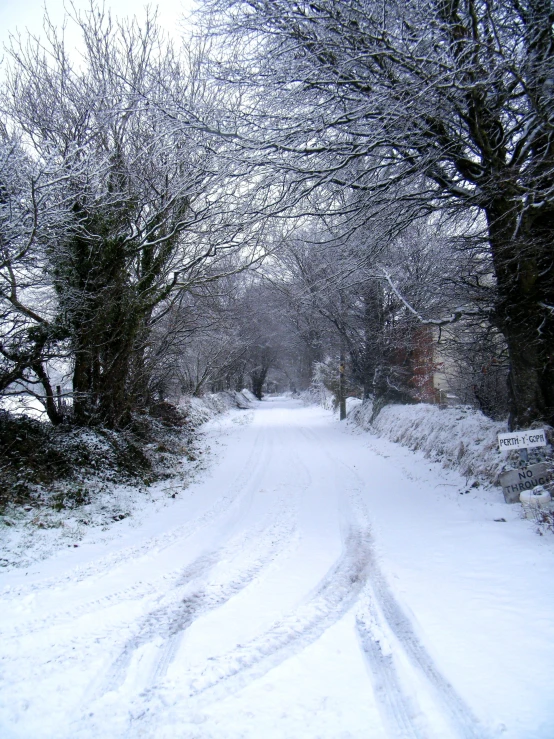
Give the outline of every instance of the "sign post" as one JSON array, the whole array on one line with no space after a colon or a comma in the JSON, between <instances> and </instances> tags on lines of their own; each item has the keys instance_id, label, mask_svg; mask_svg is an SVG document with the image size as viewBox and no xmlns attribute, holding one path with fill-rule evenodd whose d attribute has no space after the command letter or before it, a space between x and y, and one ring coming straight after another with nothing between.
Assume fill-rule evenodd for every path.
<instances>
[{"instance_id":1,"label":"sign post","mask_svg":"<svg viewBox=\"0 0 554 739\"><path fill-rule=\"evenodd\" d=\"M506 503L518 503L521 492L549 482L552 478L545 463L528 465L528 449L547 446L545 430L533 429L529 430L498 434L498 442L500 451L507 451L518 450L524 466L519 469L506 471L499 476Z\"/></svg>"}]
</instances>

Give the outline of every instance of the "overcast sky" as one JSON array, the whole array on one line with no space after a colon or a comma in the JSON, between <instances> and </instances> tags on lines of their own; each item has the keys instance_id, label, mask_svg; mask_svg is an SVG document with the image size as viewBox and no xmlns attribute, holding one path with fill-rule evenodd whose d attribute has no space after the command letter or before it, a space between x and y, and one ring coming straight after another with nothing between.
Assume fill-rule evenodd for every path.
<instances>
[{"instance_id":1,"label":"overcast sky","mask_svg":"<svg viewBox=\"0 0 554 739\"><path fill-rule=\"evenodd\" d=\"M64 16L64 5L71 7L67 0L43 0L0 0L0 51L9 40L10 33L14 34L18 30L23 33L27 29L37 35L41 33L42 25L43 9L46 4L51 20L57 25L62 25ZM144 15L144 7L148 4L159 7L159 19L162 26L174 37L178 37L180 33L180 20L184 11L189 11L194 5L193 0L161 0L149 3L145 0L105 0L104 5L112 11L112 15L120 18L136 14L140 17ZM89 5L89 0L74 0L74 4L77 9L86 9ZM68 40L75 45L78 37L69 33Z\"/></svg>"}]
</instances>

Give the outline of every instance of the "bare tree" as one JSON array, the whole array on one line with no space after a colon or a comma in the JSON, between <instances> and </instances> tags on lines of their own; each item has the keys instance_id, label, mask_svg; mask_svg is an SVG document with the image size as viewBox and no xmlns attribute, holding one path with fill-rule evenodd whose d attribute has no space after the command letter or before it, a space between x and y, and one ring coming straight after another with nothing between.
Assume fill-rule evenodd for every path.
<instances>
[{"instance_id":1,"label":"bare tree","mask_svg":"<svg viewBox=\"0 0 554 739\"><path fill-rule=\"evenodd\" d=\"M62 420L61 409L55 399L47 368L49 361L66 359L68 351L66 332L56 319L56 299L48 274L47 246L64 227L64 215L60 206L61 191L56 164L50 161L37 162L30 157L17 136L8 134L7 128L3 125L0 130L0 356L0 394L29 393L41 400L52 423L57 424Z\"/></svg>"},{"instance_id":2,"label":"bare tree","mask_svg":"<svg viewBox=\"0 0 554 739\"><path fill-rule=\"evenodd\" d=\"M79 64L72 62L56 29L46 22L47 44L32 39L13 47L4 104L13 127L24 138L31 162L54 162L63 194L61 201L63 228L43 247L41 267L47 267L55 293L55 323L64 330L71 353L73 417L79 424L100 423L119 428L128 422L133 405L148 402L148 364L151 329L191 286L218 278L218 263L227 274L226 253L245 243L233 212L239 180L230 178L230 164L218 156L217 143L191 125L185 114L200 109L208 119L212 110L218 110L217 91L209 90L201 78L201 59L191 51L185 63L162 36L151 16L141 28L136 21L115 24L94 3L89 11L75 18L83 37L85 52ZM38 326L52 325L52 321L37 313ZM243 268L237 260L230 270ZM24 314L12 298L11 305Z\"/></svg>"},{"instance_id":3,"label":"bare tree","mask_svg":"<svg viewBox=\"0 0 554 739\"><path fill-rule=\"evenodd\" d=\"M551 245L554 227L552 109L554 105L553 69L554 65L553 10L551 0L492 2L485 0L402 0L367 0L296 2L289 0L215 0L207 5L220 13L217 21L224 31L233 33L243 53L243 67L227 75L250 89L258 104L252 107L250 137L287 177L287 192L295 191L294 200L324 187L320 210L328 209L325 200L333 189L355 191L358 206L342 208L348 229L365 220L388 198L402 197L408 206L404 215L409 219L440 209L459 210L479 218L493 266L497 290L491 318L506 340L510 365L511 425L518 428L539 419L554 423L554 274ZM329 204L341 210L339 198Z\"/></svg>"}]
</instances>

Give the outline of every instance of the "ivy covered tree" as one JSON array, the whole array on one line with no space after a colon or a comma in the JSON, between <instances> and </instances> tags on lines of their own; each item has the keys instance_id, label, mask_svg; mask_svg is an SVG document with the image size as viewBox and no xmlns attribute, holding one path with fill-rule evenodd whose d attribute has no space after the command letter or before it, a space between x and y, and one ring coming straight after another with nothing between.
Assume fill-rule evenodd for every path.
<instances>
[{"instance_id":1,"label":"ivy covered tree","mask_svg":"<svg viewBox=\"0 0 554 739\"><path fill-rule=\"evenodd\" d=\"M131 409L149 404L148 356L152 327L190 286L217 278L217 263L238 244L234 192L238 185L223 180L231 174L218 158L218 143L189 123L198 108L206 118L222 104L217 94L205 87L200 77L201 57L191 48L187 57L177 55L149 16L142 27L135 21L116 24L93 4L90 11L76 19L83 36L84 58L73 63L55 29L47 25L47 44L32 40L13 48L3 103L13 128L25 141L29 160L37 166L48 161L58 191L59 223L47 222L40 227L50 231L48 240L40 244L41 267L48 271L54 316L38 315L34 331L50 337L54 323L63 332L72 368L72 411L74 422L120 428L129 422ZM23 317L25 312L11 300L11 306Z\"/></svg>"}]
</instances>

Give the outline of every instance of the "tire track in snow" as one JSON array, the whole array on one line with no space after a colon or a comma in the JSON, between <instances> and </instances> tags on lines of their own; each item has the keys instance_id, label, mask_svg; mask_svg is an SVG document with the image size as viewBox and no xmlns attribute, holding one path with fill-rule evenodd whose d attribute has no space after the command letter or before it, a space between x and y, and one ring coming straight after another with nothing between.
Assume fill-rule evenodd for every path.
<instances>
[{"instance_id":1,"label":"tire track in snow","mask_svg":"<svg viewBox=\"0 0 554 739\"><path fill-rule=\"evenodd\" d=\"M266 549L252 562L250 566L240 571L239 575L224 583L209 583L189 600L185 599L172 620L169 630L169 634L148 680L149 685L158 681L164 677L169 666L178 652L185 630L189 628L196 619L224 605L233 597L250 585L254 580L276 557L282 549L284 537L276 524L267 530L267 535L270 540Z\"/></svg>"},{"instance_id":2,"label":"tire track in snow","mask_svg":"<svg viewBox=\"0 0 554 739\"><path fill-rule=\"evenodd\" d=\"M269 528L263 527L260 532L256 529L248 531L247 538L254 541L258 549L263 535L271 541L272 552L266 560L258 558L257 562L250 570L241 572L241 577L225 584L225 593L220 593L219 601L207 609L200 607L198 613L184 620L181 626L167 641L160 656L157 661L151 675L150 684L156 683L164 677L170 664L176 656L185 631L196 619L223 605L239 592L247 587L264 568L282 552L283 537L278 533L281 528L280 520L281 516L277 510L276 513L269 513L267 517L275 522ZM293 469L295 465L298 473L294 476L299 492L306 490L312 481L307 468L297 453L293 451ZM287 512L292 516L295 506L291 499L292 494L289 493L281 504L282 511ZM292 522L289 526L290 531L288 538L292 536L294 529ZM305 481L298 486L299 480L303 477Z\"/></svg>"},{"instance_id":3,"label":"tire track in snow","mask_svg":"<svg viewBox=\"0 0 554 739\"><path fill-rule=\"evenodd\" d=\"M70 623L76 618L88 615L98 610L119 604L123 601L131 602L156 593L157 589L152 582L138 582L133 586L115 591L99 598L84 602L70 609L54 613L42 618L37 618L22 625L17 624L9 631L5 630L1 633L3 638L18 638L36 633L41 631ZM181 573L180 569L164 576L165 581L176 581Z\"/></svg>"},{"instance_id":4,"label":"tire track in snow","mask_svg":"<svg viewBox=\"0 0 554 739\"><path fill-rule=\"evenodd\" d=\"M368 530L354 526L343 531L343 551L308 601L278 621L268 630L259 636L223 655L209 658L209 666L199 674L193 674L189 679L189 693L186 708L188 712L222 699L243 689L289 658L297 654L314 642L349 611L366 584L372 554ZM167 713L167 704L163 696L166 691L172 692L173 680L161 682L142 694L147 702L141 701L129 715L131 723L140 722L141 731L146 730L146 723L156 728L159 712ZM309 470L297 453L293 451L293 460L301 467L307 481L306 485L296 489L297 494L308 488L312 481Z\"/></svg>"},{"instance_id":5,"label":"tire track in snow","mask_svg":"<svg viewBox=\"0 0 554 739\"><path fill-rule=\"evenodd\" d=\"M356 620L356 630L372 679L375 696L384 716L385 723L397 739L424 739L428 735L416 722L417 709L407 697L403 691L399 677L395 667L393 654L385 650L380 639L375 637L365 618L358 613Z\"/></svg>"},{"instance_id":6,"label":"tire track in snow","mask_svg":"<svg viewBox=\"0 0 554 739\"><path fill-rule=\"evenodd\" d=\"M200 597L191 608L185 607L171 626L170 634L164 645L148 680L149 684L155 683L164 677L179 648L185 631L198 618L222 606L252 583L282 552L287 541L291 539L295 530L291 517L285 514L290 511L290 505L281 505L282 510L271 511L267 516L272 524L259 530L250 531L248 538L255 541L257 554L246 568L242 568L232 579L222 583L209 582L200 592ZM226 557L225 549L220 556Z\"/></svg>"},{"instance_id":7,"label":"tire track in snow","mask_svg":"<svg viewBox=\"0 0 554 739\"><path fill-rule=\"evenodd\" d=\"M411 662L425 678L433 691L456 734L464 739L484 739L486 733L478 720L469 707L458 694L450 682L444 677L423 645L416 635L413 625L396 600L377 564L373 560L369 580L373 598L380 608L388 627L396 638L400 646ZM419 737L420 727L413 723L409 729L405 728L413 711L410 699L402 693L401 687L389 668L387 678L395 696L387 696L378 693L377 697L386 698L384 705L385 712L389 712L391 700L396 702L398 710L396 717L399 730L413 732L408 737ZM360 491L365 484L358 472L343 461L337 458L327 450L328 457L347 471L356 482L349 492L353 508L360 520L367 522L369 518L365 504L361 498ZM376 655L365 637L363 616L357 616L358 632L364 654L369 663L370 670L379 669L384 679L383 662L375 661ZM310 429L305 429L306 435L311 436L321 444L317 434Z\"/></svg>"},{"instance_id":8,"label":"tire track in snow","mask_svg":"<svg viewBox=\"0 0 554 739\"><path fill-rule=\"evenodd\" d=\"M312 597L304 604L278 621L266 632L244 644L237 646L232 652L213 658L201 674L190 678L189 698L193 699L195 707L212 703L242 689L317 640L330 627L346 614L356 600L366 583L372 554L368 532L361 528L349 528L344 537L342 554L321 582Z\"/></svg>"},{"instance_id":9,"label":"tire track in snow","mask_svg":"<svg viewBox=\"0 0 554 739\"><path fill-rule=\"evenodd\" d=\"M388 626L398 641L401 647L412 663L422 673L433 690L456 734L464 739L483 739L486 735L483 728L469 707L456 691L450 682L444 677L415 633L413 626L409 618L403 611L394 597L383 575L376 567L372 574L371 583L375 597Z\"/></svg>"},{"instance_id":10,"label":"tire track in snow","mask_svg":"<svg viewBox=\"0 0 554 739\"><path fill-rule=\"evenodd\" d=\"M170 602L150 612L142 623L138 634L129 640L109 670L107 677L102 680L99 695L115 690L125 681L127 672L133 656L140 647L161 637L163 641L159 654L143 682L148 686L162 678L177 652L184 632L198 618L222 606L250 584L283 550L283 546L294 534L294 517L289 499L281 499L276 507L266 514L261 524L232 539L227 546L203 554L186 569L172 592ZM228 577L229 559L248 556L247 543L254 542L254 549L249 562L239 568L232 578ZM219 578L215 577L209 582L201 582L191 591L190 586L196 580L202 580L222 560L226 560L226 570ZM251 488L255 487L263 473L268 453L258 458L256 471L248 482Z\"/></svg>"}]
</instances>

